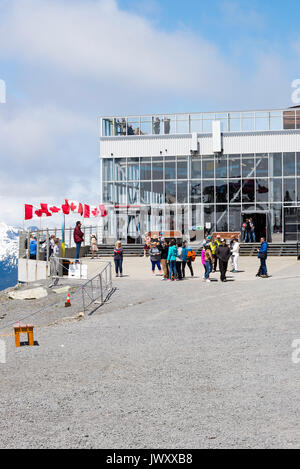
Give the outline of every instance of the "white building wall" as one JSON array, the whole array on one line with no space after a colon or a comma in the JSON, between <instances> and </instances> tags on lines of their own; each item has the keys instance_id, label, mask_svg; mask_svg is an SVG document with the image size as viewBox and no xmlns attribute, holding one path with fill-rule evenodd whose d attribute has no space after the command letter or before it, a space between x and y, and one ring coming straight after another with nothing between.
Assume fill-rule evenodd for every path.
<instances>
[{"instance_id":1,"label":"white building wall","mask_svg":"<svg viewBox=\"0 0 300 469\"><path fill-rule=\"evenodd\" d=\"M192 134L184 135L160 136L139 136L113 137L101 138L100 143L100 157L137 157L178 155L177 156L189 155L193 151L194 143ZM281 152L293 152L300 151L300 130L287 130L283 131L263 132L231 133L226 133L222 134L222 145L224 154L270 153ZM211 134L198 135L199 149L199 153L204 155L213 153L213 139Z\"/></svg>"}]
</instances>

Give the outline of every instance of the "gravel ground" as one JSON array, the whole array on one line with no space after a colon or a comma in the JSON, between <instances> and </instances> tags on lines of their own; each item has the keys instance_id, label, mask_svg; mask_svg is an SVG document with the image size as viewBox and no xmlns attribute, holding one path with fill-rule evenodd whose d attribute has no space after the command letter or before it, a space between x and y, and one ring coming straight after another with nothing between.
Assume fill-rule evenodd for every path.
<instances>
[{"instance_id":1,"label":"gravel ground","mask_svg":"<svg viewBox=\"0 0 300 469\"><path fill-rule=\"evenodd\" d=\"M298 293L300 266L294 259L269 259L269 268L274 278L255 280L257 260L244 257L241 261L241 272L224 285L217 281L207 284L196 278L174 283L161 282L159 277L152 277L147 259L128 259L125 263L127 277L115 279L116 291L109 302L86 320L66 322L53 326L36 328L35 337L40 346L15 348L12 337L4 337L7 349L7 363L0 365L1 374L0 413L0 448L275 448L297 448L300 440L299 412L300 366L292 363L292 341L300 337L300 323ZM202 273L199 264L196 269L199 278ZM66 313L60 308L61 319ZM35 324L43 320L37 316Z\"/></svg>"}]
</instances>

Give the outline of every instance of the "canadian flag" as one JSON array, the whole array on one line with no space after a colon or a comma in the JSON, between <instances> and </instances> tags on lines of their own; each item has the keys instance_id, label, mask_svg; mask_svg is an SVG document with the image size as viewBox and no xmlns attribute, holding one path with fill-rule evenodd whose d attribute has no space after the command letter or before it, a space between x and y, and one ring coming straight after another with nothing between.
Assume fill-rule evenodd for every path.
<instances>
[{"instance_id":1,"label":"canadian flag","mask_svg":"<svg viewBox=\"0 0 300 469\"><path fill-rule=\"evenodd\" d=\"M97 217L100 213L100 211L98 207L96 206L90 206L90 213L95 217Z\"/></svg>"},{"instance_id":2,"label":"canadian flag","mask_svg":"<svg viewBox=\"0 0 300 469\"><path fill-rule=\"evenodd\" d=\"M79 213L81 215L83 215L83 208L82 204L77 201L68 201L68 203L72 212Z\"/></svg>"}]
</instances>

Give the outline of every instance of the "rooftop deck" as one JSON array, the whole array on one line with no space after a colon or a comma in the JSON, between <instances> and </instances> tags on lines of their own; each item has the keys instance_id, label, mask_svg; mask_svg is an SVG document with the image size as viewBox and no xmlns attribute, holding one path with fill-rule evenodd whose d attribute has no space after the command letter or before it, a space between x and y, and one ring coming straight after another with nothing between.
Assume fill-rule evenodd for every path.
<instances>
[{"instance_id":1,"label":"rooftop deck","mask_svg":"<svg viewBox=\"0 0 300 469\"><path fill-rule=\"evenodd\" d=\"M212 122L218 120L221 124L221 131L234 133L239 132L254 132L291 130L300 129L300 107L277 110L244 111L201 113L187 113L129 116L121 116L101 117L100 133L101 137L114 137L135 136L193 134L192 133L204 134L212 132Z\"/></svg>"}]
</instances>

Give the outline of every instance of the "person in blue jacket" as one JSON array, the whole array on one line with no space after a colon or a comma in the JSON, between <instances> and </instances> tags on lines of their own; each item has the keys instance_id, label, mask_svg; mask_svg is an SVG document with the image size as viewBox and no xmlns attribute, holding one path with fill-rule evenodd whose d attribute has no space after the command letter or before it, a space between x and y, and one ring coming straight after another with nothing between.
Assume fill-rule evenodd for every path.
<instances>
[{"instance_id":1,"label":"person in blue jacket","mask_svg":"<svg viewBox=\"0 0 300 469\"><path fill-rule=\"evenodd\" d=\"M261 240L261 246L259 250L258 251L258 257L260 260L260 267L257 275L255 276L263 278L268 278L267 268L266 263L268 251L268 244L265 239L265 238L262 237Z\"/></svg>"},{"instance_id":2,"label":"person in blue jacket","mask_svg":"<svg viewBox=\"0 0 300 469\"><path fill-rule=\"evenodd\" d=\"M33 237L30 242L30 247L29 245L30 251L30 259L36 259L37 251L37 241L36 237Z\"/></svg>"},{"instance_id":3,"label":"person in blue jacket","mask_svg":"<svg viewBox=\"0 0 300 469\"><path fill-rule=\"evenodd\" d=\"M172 273L175 281L177 276L176 265L176 260L178 256L178 251L175 240L172 240L171 243L168 253L167 261L169 265L169 281L171 281L172 277Z\"/></svg>"}]
</instances>

